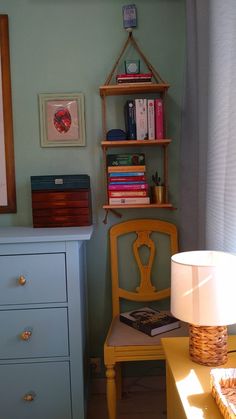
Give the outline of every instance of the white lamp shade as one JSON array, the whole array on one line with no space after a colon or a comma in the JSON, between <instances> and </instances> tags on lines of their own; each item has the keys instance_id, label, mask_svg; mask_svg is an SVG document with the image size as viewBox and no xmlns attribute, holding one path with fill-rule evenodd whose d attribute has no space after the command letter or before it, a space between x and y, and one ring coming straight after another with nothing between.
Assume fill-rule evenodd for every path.
<instances>
[{"instance_id":1,"label":"white lamp shade","mask_svg":"<svg viewBox=\"0 0 236 419\"><path fill-rule=\"evenodd\" d=\"M188 323L199 326L224 326L236 323L236 256L229 253L214 251L191 251L189 252L184 252L173 255L171 259L171 311L174 316Z\"/></svg>"}]
</instances>

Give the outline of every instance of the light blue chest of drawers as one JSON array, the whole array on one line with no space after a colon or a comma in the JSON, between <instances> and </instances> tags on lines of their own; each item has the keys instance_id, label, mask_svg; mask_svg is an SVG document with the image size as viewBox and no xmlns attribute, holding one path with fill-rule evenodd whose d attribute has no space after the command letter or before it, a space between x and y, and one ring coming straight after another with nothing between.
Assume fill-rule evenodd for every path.
<instances>
[{"instance_id":1,"label":"light blue chest of drawers","mask_svg":"<svg viewBox=\"0 0 236 419\"><path fill-rule=\"evenodd\" d=\"M12 227L0 228L0 419L86 419L86 396L87 378L85 361L87 348L86 283L86 241L90 239L92 234L92 227L39 229L28 227Z\"/></svg>"}]
</instances>

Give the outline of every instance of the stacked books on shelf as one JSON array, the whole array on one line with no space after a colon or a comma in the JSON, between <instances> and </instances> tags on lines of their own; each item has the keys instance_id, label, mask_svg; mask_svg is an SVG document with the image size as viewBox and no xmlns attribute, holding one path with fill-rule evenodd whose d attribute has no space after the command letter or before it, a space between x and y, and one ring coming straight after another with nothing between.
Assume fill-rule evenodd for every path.
<instances>
[{"instance_id":1,"label":"stacked books on shelf","mask_svg":"<svg viewBox=\"0 0 236 419\"><path fill-rule=\"evenodd\" d=\"M162 98L149 99L145 98L139 98L135 99L131 99L126 101L124 109L125 123L125 127L128 140L159 140L164 138L164 111L163 102Z\"/></svg>"},{"instance_id":2,"label":"stacked books on shelf","mask_svg":"<svg viewBox=\"0 0 236 419\"><path fill-rule=\"evenodd\" d=\"M150 200L147 180L146 175L145 155L141 153L132 154L111 154L107 155L107 167L108 187L109 205L127 205L150 204Z\"/></svg>"},{"instance_id":3,"label":"stacked books on shelf","mask_svg":"<svg viewBox=\"0 0 236 419\"><path fill-rule=\"evenodd\" d=\"M180 321L171 315L163 311L159 311L148 307L144 307L139 309L127 312L121 313L120 316L120 321L140 331L149 335L150 336L154 336L162 333L167 332L180 327Z\"/></svg>"},{"instance_id":4,"label":"stacked books on shelf","mask_svg":"<svg viewBox=\"0 0 236 419\"><path fill-rule=\"evenodd\" d=\"M121 73L123 74L117 74L116 79L116 81L118 84L123 83L148 83L152 82L152 73L140 73L134 74L132 73L128 74L124 73L126 74Z\"/></svg>"}]
</instances>

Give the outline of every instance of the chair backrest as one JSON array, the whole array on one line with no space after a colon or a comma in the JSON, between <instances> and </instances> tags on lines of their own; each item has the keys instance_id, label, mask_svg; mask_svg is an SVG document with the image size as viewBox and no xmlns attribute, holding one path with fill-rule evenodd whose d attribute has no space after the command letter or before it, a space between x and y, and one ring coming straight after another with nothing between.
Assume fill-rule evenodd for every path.
<instances>
[{"instance_id":1,"label":"chair backrest","mask_svg":"<svg viewBox=\"0 0 236 419\"><path fill-rule=\"evenodd\" d=\"M158 290L158 287L153 285L151 276L153 264L157 246L151 236L154 233L159 233L167 235L169 243L169 255L167 255L167 260L170 267L171 255L178 253L178 240L177 229L175 225L169 222L153 219L137 219L119 223L111 227L110 232L110 245L111 267L112 291L113 318L120 313L120 299L142 302L148 302L162 300L170 297L170 287ZM135 233L132 245L132 252L140 273L139 284L134 290L127 289L121 286L119 271L119 257L120 251L118 242L121 237L130 233ZM146 258L146 263L141 259L140 250L144 247L148 250L148 258ZM128 255L125 263L129 264Z\"/></svg>"}]
</instances>

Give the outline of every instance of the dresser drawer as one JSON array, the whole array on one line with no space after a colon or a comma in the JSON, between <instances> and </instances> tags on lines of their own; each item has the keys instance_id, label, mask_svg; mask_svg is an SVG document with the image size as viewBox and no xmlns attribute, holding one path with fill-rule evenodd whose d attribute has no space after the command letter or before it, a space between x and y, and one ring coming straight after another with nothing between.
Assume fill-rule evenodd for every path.
<instances>
[{"instance_id":1,"label":"dresser drawer","mask_svg":"<svg viewBox=\"0 0 236 419\"><path fill-rule=\"evenodd\" d=\"M0 365L0 375L2 379L0 383L0 418L5 419L71 419L70 383L69 370L69 364L66 362L50 362L46 363L20 364L4 365Z\"/></svg>"},{"instance_id":2,"label":"dresser drawer","mask_svg":"<svg viewBox=\"0 0 236 419\"><path fill-rule=\"evenodd\" d=\"M66 293L66 284L65 255L63 252L56 254L32 254L0 256L0 305L16 304L60 302L65 302L67 298Z\"/></svg>"},{"instance_id":3,"label":"dresser drawer","mask_svg":"<svg viewBox=\"0 0 236 419\"><path fill-rule=\"evenodd\" d=\"M67 308L54 308L44 309L16 310L4 310L0 311L1 336L0 355L0 359L29 358L60 356L68 356L68 337Z\"/></svg>"}]
</instances>

